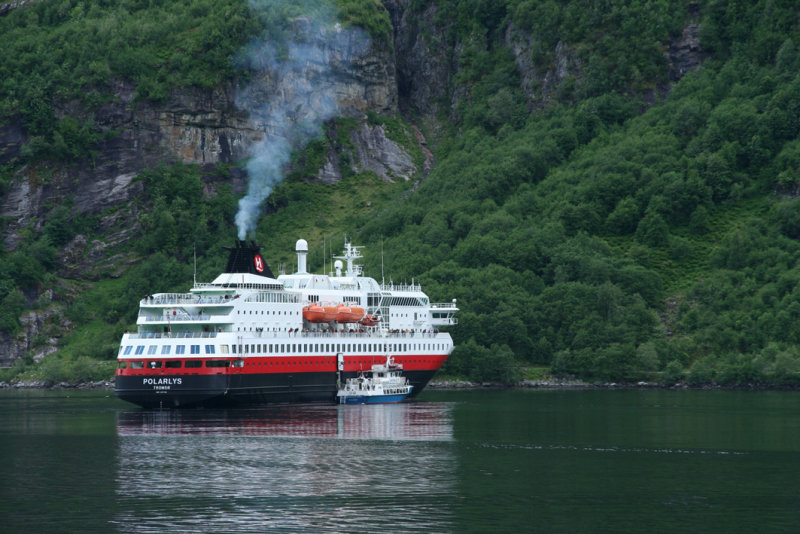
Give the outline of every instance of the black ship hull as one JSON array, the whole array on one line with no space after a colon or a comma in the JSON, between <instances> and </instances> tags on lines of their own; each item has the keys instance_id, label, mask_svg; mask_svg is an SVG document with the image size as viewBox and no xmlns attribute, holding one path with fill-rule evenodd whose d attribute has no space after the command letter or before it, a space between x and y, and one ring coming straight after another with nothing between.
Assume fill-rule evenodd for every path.
<instances>
[{"instance_id":1,"label":"black ship hull","mask_svg":"<svg viewBox=\"0 0 800 534\"><path fill-rule=\"evenodd\" d=\"M137 375L116 377L115 392L118 398L149 409L162 409L188 407L223 407L271 404L304 404L335 403L339 382L358 375L354 372L343 372L340 377L334 372L308 372L298 373L233 374L148 376ZM403 372L413 386L412 397L418 395L436 373L435 369Z\"/></svg>"}]
</instances>

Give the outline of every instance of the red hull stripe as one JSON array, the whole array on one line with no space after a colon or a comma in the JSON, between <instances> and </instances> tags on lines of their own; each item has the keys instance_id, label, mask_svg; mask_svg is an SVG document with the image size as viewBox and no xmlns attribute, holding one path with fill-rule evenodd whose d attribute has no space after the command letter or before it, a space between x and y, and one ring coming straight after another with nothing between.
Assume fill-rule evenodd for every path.
<instances>
[{"instance_id":1,"label":"red hull stripe","mask_svg":"<svg viewBox=\"0 0 800 534\"><path fill-rule=\"evenodd\" d=\"M273 356L267 357L249 356L241 359L244 363L238 367L234 362L241 360L237 357L215 358L196 358L192 359L164 358L122 359L118 360L120 364L124 363L126 367L117 369L117 376L150 375L179 375L194 374L201 375L232 374L298 373L309 372L334 372L338 371L336 356L289 356L281 357ZM436 371L443 365L448 355L395 355L394 362L403 365L403 370L412 371ZM370 369L372 365L385 363L386 357L382 355L344 356L344 372L354 372ZM187 367L186 362L200 363L200 367Z\"/></svg>"}]
</instances>

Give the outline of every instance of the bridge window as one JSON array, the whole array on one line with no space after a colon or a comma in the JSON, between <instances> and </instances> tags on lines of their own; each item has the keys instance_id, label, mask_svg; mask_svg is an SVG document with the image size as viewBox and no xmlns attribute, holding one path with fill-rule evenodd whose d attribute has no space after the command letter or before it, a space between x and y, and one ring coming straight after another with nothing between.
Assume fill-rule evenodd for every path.
<instances>
[{"instance_id":1,"label":"bridge window","mask_svg":"<svg viewBox=\"0 0 800 534\"><path fill-rule=\"evenodd\" d=\"M163 345L162 348L161 353L162 355L166 355L170 354L171 346L169 345Z\"/></svg>"},{"instance_id":2,"label":"bridge window","mask_svg":"<svg viewBox=\"0 0 800 534\"><path fill-rule=\"evenodd\" d=\"M124 350L124 355L129 355L131 352L133 347L131 346L126 346Z\"/></svg>"},{"instance_id":3,"label":"bridge window","mask_svg":"<svg viewBox=\"0 0 800 534\"><path fill-rule=\"evenodd\" d=\"M176 355L179 354L184 354L185 352L185 346L183 345L180 345L176 346Z\"/></svg>"}]
</instances>

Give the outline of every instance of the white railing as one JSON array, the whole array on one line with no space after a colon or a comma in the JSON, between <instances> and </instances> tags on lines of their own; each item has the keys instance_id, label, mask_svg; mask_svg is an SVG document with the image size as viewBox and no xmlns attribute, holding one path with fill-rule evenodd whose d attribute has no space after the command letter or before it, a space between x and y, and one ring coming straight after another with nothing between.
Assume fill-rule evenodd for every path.
<instances>
[{"instance_id":1,"label":"white railing","mask_svg":"<svg viewBox=\"0 0 800 534\"><path fill-rule=\"evenodd\" d=\"M391 283L387 284L380 284L380 289L383 291L411 292L421 292L421 285L412 283L413 284L400 284Z\"/></svg>"},{"instance_id":2,"label":"white railing","mask_svg":"<svg viewBox=\"0 0 800 534\"><path fill-rule=\"evenodd\" d=\"M200 297L190 294L163 294L158 296L146 297L140 301L140 306L155 306L178 305L219 304L223 304L231 302L234 298L225 296L217 297L207 297L209 296Z\"/></svg>"},{"instance_id":3,"label":"white railing","mask_svg":"<svg viewBox=\"0 0 800 534\"><path fill-rule=\"evenodd\" d=\"M160 322L164 323L175 322L191 322L214 323L228 323L232 322L230 315L216 314L192 314L180 313L182 314L170 315L162 315L156 316L140 314L139 316L139 320L145 322Z\"/></svg>"},{"instance_id":4,"label":"white railing","mask_svg":"<svg viewBox=\"0 0 800 534\"><path fill-rule=\"evenodd\" d=\"M125 334L131 339L157 339L166 338L170 339L185 338L212 338L217 337L218 332L166 332L160 333L133 333Z\"/></svg>"},{"instance_id":5,"label":"white railing","mask_svg":"<svg viewBox=\"0 0 800 534\"><path fill-rule=\"evenodd\" d=\"M377 339L397 338L406 339L429 339L449 335L435 330L428 331L402 332L381 332L377 331L363 332L321 332L301 331L289 332L285 331L233 332L228 331L220 332L164 332L142 333L127 333L126 335L131 339L188 338L211 338L226 334L235 334L239 336L270 338L286 338L307 339L311 338L354 339L372 338Z\"/></svg>"}]
</instances>

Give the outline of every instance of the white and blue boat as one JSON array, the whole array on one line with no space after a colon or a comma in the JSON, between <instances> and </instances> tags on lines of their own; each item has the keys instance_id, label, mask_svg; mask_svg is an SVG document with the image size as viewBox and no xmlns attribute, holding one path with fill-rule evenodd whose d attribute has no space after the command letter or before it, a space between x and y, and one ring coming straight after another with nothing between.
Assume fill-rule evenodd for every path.
<instances>
[{"instance_id":1,"label":"white and blue boat","mask_svg":"<svg viewBox=\"0 0 800 534\"><path fill-rule=\"evenodd\" d=\"M348 378L337 394L339 404L371 404L394 403L400 402L410 395L413 387L402 374L402 365L395 363L393 358L387 357L386 364L374 364L369 371L363 372L353 378Z\"/></svg>"}]
</instances>

